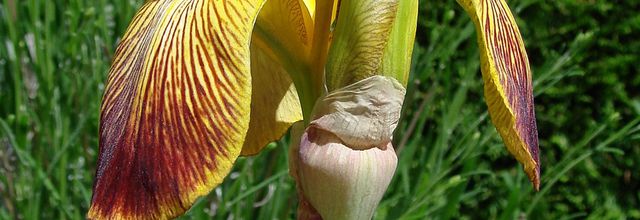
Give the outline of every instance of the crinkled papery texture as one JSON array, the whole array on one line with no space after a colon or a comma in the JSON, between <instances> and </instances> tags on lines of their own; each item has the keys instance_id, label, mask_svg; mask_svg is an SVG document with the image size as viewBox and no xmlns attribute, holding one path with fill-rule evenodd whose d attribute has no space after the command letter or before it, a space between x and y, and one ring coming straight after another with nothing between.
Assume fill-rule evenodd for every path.
<instances>
[{"instance_id":1,"label":"crinkled papery texture","mask_svg":"<svg viewBox=\"0 0 640 220\"><path fill-rule=\"evenodd\" d=\"M404 87L396 80L390 77L382 76L372 76L333 92L317 101L314 111L314 119L311 123L311 126L315 126L324 130L330 131L343 141L347 146L357 149L364 149L384 145L390 141L393 133L398 123L400 117L405 91Z\"/></svg>"},{"instance_id":2,"label":"crinkled papery texture","mask_svg":"<svg viewBox=\"0 0 640 220\"><path fill-rule=\"evenodd\" d=\"M511 154L524 165L524 169L535 188L539 190L540 171L537 126L536 126L532 88L532 76L523 42L515 20L504 0L457 0L470 15L476 26L481 55L482 71L485 84L485 96L491 118Z\"/></svg>"},{"instance_id":3,"label":"crinkled papery texture","mask_svg":"<svg viewBox=\"0 0 640 220\"><path fill-rule=\"evenodd\" d=\"M317 218L316 211L325 219L370 219L389 184L397 167L397 158L391 142L392 134L398 122L405 92L404 88L394 78L383 76L372 76L331 93L317 102L313 113L315 118L301 135L301 124L295 124L292 129L293 143L290 149L290 171L297 183L300 202L299 209L302 217Z\"/></svg>"},{"instance_id":4,"label":"crinkled papery texture","mask_svg":"<svg viewBox=\"0 0 640 220\"><path fill-rule=\"evenodd\" d=\"M184 213L198 197L206 194L221 182L230 170L241 149L249 124L251 89L249 46L253 24L263 1L159 0L145 2L134 18L116 51L106 86L101 109L100 136L100 149L91 205L88 215L89 219L167 219Z\"/></svg>"}]
</instances>

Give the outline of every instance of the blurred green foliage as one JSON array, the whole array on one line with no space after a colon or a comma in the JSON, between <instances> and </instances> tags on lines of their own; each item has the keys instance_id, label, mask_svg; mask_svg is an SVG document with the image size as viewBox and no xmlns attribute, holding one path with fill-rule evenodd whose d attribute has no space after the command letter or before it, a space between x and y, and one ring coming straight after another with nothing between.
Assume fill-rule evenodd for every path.
<instances>
[{"instance_id":1,"label":"blurred green foliage","mask_svg":"<svg viewBox=\"0 0 640 220\"><path fill-rule=\"evenodd\" d=\"M420 15L412 76L402 121L394 140L400 159L396 175L376 214L376 219L640 219L640 76L635 66L640 60L640 14L638 1L528 0L509 1L525 41L533 69L542 165L542 189L535 193L516 161L509 156L488 118L483 98L475 30L468 17L454 0L434 1L420 1ZM142 0L51 0L1 0L0 5L0 219L83 219L89 204L98 143L97 139L100 101L108 68L117 42ZM184 218L292 219L295 215L296 197L293 183L287 172L287 138L271 145L259 156L239 159L233 172L221 186L198 202Z\"/></svg>"}]
</instances>

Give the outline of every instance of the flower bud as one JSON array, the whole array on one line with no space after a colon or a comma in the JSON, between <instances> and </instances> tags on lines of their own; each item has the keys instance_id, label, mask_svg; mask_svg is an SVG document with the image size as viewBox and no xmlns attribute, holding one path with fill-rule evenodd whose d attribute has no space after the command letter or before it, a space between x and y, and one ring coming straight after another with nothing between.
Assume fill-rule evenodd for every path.
<instances>
[{"instance_id":1,"label":"flower bud","mask_svg":"<svg viewBox=\"0 0 640 220\"><path fill-rule=\"evenodd\" d=\"M391 143L385 145L363 150L353 149L341 143L340 139L329 132L311 126L302 136L299 151L299 178L305 197L321 215L325 219L370 219L390 182L394 174L397 163L397 158Z\"/></svg>"},{"instance_id":2,"label":"flower bud","mask_svg":"<svg viewBox=\"0 0 640 220\"><path fill-rule=\"evenodd\" d=\"M310 203L312 207L304 209L312 212L317 211L325 219L371 219L393 176L397 165L397 157L391 143L392 134L399 120L405 89L393 78L381 76L373 76L335 91L318 101L314 110L314 119L301 135L299 127L294 126L292 133L295 141L291 149L291 171L298 184L299 193L301 197L301 205Z\"/></svg>"}]
</instances>

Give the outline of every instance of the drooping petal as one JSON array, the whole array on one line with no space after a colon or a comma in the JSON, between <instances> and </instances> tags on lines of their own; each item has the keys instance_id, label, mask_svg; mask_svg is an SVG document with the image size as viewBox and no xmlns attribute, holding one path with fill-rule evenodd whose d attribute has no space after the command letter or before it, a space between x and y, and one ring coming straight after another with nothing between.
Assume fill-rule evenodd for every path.
<instances>
[{"instance_id":1,"label":"drooping petal","mask_svg":"<svg viewBox=\"0 0 640 220\"><path fill-rule=\"evenodd\" d=\"M253 24L263 1L166 0L162 1L146 1L134 18L116 51L106 87L101 110L100 137L100 148L91 206L88 215L89 219L165 219L179 215L189 208L198 196L205 195L224 179L241 150L249 123L251 82L249 55L249 45Z\"/></svg>"},{"instance_id":2,"label":"drooping petal","mask_svg":"<svg viewBox=\"0 0 640 220\"><path fill-rule=\"evenodd\" d=\"M258 154L269 142L280 139L282 136L294 122L302 120L302 114L299 99L294 85L289 76L280 63L269 56L259 47L252 45L251 50L252 93L251 104L251 116L249 128L241 154L244 156Z\"/></svg>"},{"instance_id":3,"label":"drooping petal","mask_svg":"<svg viewBox=\"0 0 640 220\"><path fill-rule=\"evenodd\" d=\"M380 66L386 44L387 44L396 14L398 2L397 0L342 0L340 4L340 10L338 14L336 29L332 40L326 67L326 79L328 91L331 91L374 75L378 75L377 72Z\"/></svg>"},{"instance_id":4,"label":"drooping petal","mask_svg":"<svg viewBox=\"0 0 640 220\"><path fill-rule=\"evenodd\" d=\"M504 0L457 0L470 15L476 26L481 55L482 71L485 84L485 97L492 121L501 135L509 152L524 165L524 169L535 188L539 189L540 171L538 141L532 90L532 76L523 41L516 23L507 5Z\"/></svg>"}]
</instances>

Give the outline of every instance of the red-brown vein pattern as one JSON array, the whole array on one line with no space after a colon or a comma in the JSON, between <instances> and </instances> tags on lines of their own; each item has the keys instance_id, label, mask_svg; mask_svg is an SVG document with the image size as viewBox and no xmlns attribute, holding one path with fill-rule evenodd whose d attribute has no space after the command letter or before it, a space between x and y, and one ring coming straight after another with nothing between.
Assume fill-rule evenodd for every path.
<instances>
[{"instance_id":1,"label":"red-brown vein pattern","mask_svg":"<svg viewBox=\"0 0 640 220\"><path fill-rule=\"evenodd\" d=\"M525 48L515 21L506 4L503 0L483 0L481 6L482 13L480 22L483 27L485 43L489 51L504 94L508 100L509 107L514 115L516 131L528 149L529 153L535 162L537 167L535 179L539 178L539 159L537 129L535 118L532 89L532 77Z\"/></svg>"},{"instance_id":2,"label":"red-brown vein pattern","mask_svg":"<svg viewBox=\"0 0 640 220\"><path fill-rule=\"evenodd\" d=\"M191 206L197 197L207 193L223 180L239 153L248 127L251 90L249 64L249 45L252 27L262 1L166 0L147 1L135 16L118 48L110 71L101 109L100 148L92 201L88 217L92 219L164 219L180 215Z\"/></svg>"}]
</instances>

